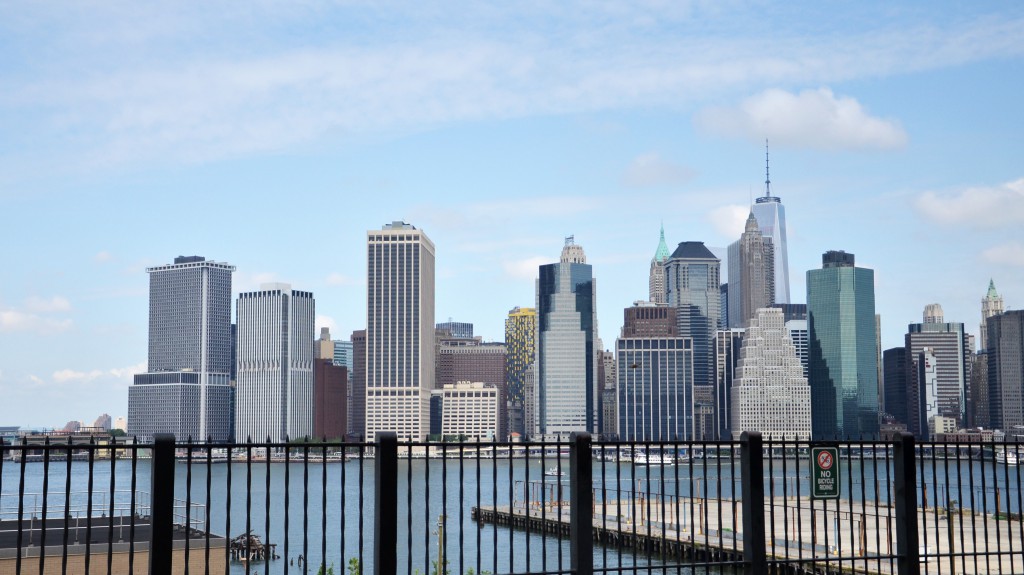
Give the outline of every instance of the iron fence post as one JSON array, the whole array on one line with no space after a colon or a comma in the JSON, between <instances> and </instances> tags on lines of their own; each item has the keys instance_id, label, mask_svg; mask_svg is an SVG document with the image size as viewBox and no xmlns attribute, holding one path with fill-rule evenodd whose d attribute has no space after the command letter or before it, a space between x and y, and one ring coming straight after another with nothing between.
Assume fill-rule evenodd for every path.
<instances>
[{"instance_id":1,"label":"iron fence post","mask_svg":"<svg viewBox=\"0 0 1024 575\"><path fill-rule=\"evenodd\" d=\"M897 554L897 574L902 575L920 575L917 494L917 481L915 461L915 443L914 436L905 432L896 435L894 445L894 484Z\"/></svg>"},{"instance_id":2,"label":"iron fence post","mask_svg":"<svg viewBox=\"0 0 1024 575\"><path fill-rule=\"evenodd\" d=\"M374 467L375 473L374 573L382 575L396 575L397 567L398 491L397 487L398 467L397 434L393 432L377 432Z\"/></svg>"},{"instance_id":3,"label":"iron fence post","mask_svg":"<svg viewBox=\"0 0 1024 575\"><path fill-rule=\"evenodd\" d=\"M570 526L571 566L575 575L593 575L593 487L591 441L591 434L584 432L573 432L570 437Z\"/></svg>"},{"instance_id":4,"label":"iron fence post","mask_svg":"<svg viewBox=\"0 0 1024 575\"><path fill-rule=\"evenodd\" d=\"M762 437L760 433L755 431L743 431L740 437L741 447L741 480L744 570L744 575L762 575L768 572L766 552L764 511L765 507L763 477L764 479L763 462Z\"/></svg>"},{"instance_id":5,"label":"iron fence post","mask_svg":"<svg viewBox=\"0 0 1024 575\"><path fill-rule=\"evenodd\" d=\"M162 433L154 435L151 465L151 525L149 547L149 575L170 575L172 571L174 486L175 480L175 435Z\"/></svg>"}]
</instances>

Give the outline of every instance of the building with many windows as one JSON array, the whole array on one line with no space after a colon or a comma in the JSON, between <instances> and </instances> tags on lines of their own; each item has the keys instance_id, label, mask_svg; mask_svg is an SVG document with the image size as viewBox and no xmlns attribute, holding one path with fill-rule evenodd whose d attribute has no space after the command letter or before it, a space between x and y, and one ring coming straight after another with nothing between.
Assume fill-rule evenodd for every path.
<instances>
[{"instance_id":1,"label":"building with many windows","mask_svg":"<svg viewBox=\"0 0 1024 575\"><path fill-rule=\"evenodd\" d=\"M823 268L807 271L807 297L809 332L809 382L811 390L813 434L816 439L871 437L879 433L878 398L878 368L873 270L855 267L855 254L839 251L830 251L823 254Z\"/></svg>"},{"instance_id":2,"label":"building with many windows","mask_svg":"<svg viewBox=\"0 0 1024 575\"><path fill-rule=\"evenodd\" d=\"M649 282L649 301L658 304L662 304L666 303L665 281L665 265L670 257L670 253L665 239L664 226L662 225L660 232L660 237L658 246L655 254L650 263Z\"/></svg>"},{"instance_id":3,"label":"building with many windows","mask_svg":"<svg viewBox=\"0 0 1024 575\"><path fill-rule=\"evenodd\" d=\"M473 441L493 441L497 438L499 414L499 391L495 386L480 382L460 381L453 384L445 384L442 388L433 390L433 402L439 412L440 426L440 434L446 438L457 438Z\"/></svg>"},{"instance_id":4,"label":"building with many windows","mask_svg":"<svg viewBox=\"0 0 1024 575\"><path fill-rule=\"evenodd\" d=\"M509 432L525 435L528 428L525 422L525 412L527 403L526 384L527 374L535 360L536 347L535 342L537 313L535 308L525 308L517 306L509 311L505 324L506 365L508 424Z\"/></svg>"},{"instance_id":5,"label":"building with many windows","mask_svg":"<svg viewBox=\"0 0 1024 575\"><path fill-rule=\"evenodd\" d=\"M728 284L727 295L728 307L727 326L740 328L745 327L758 309L774 304L775 295L774 248L771 238L762 235L752 210L746 222L744 231L738 240L728 246Z\"/></svg>"},{"instance_id":6,"label":"building with many windows","mask_svg":"<svg viewBox=\"0 0 1024 575\"><path fill-rule=\"evenodd\" d=\"M767 238L771 238L771 243L773 247L774 298L774 302L786 304L791 303L789 280L787 233L785 211L780 197L772 195L768 167L768 155L766 142L766 169L765 196L756 198L752 211L762 235Z\"/></svg>"},{"instance_id":7,"label":"building with many windows","mask_svg":"<svg viewBox=\"0 0 1024 575\"><path fill-rule=\"evenodd\" d=\"M354 370L353 349L353 344L351 340L333 340L334 347L332 357L334 365L346 367L350 373Z\"/></svg>"},{"instance_id":8,"label":"building with many windows","mask_svg":"<svg viewBox=\"0 0 1024 575\"><path fill-rule=\"evenodd\" d=\"M451 337L463 339L472 339L474 336L474 326L472 323L464 322L457 322L450 320L447 322L437 323L435 327L436 330L441 330L448 333Z\"/></svg>"},{"instance_id":9,"label":"building with many windows","mask_svg":"<svg viewBox=\"0 0 1024 575\"><path fill-rule=\"evenodd\" d=\"M701 242L688 241L680 243L666 264L666 296L668 305L677 309L678 336L692 339L694 372L693 377L694 385L713 385L715 369L713 342L715 335L721 324L720 260Z\"/></svg>"},{"instance_id":10,"label":"building with many windows","mask_svg":"<svg viewBox=\"0 0 1024 575\"><path fill-rule=\"evenodd\" d=\"M536 433L549 436L580 431L598 433L600 420L598 375L602 352L599 346L596 307L596 283L591 266L587 264L583 248L570 235L566 240L558 263L540 265L536 289L537 311L536 361L537 425Z\"/></svg>"},{"instance_id":11,"label":"building with many windows","mask_svg":"<svg viewBox=\"0 0 1024 575\"><path fill-rule=\"evenodd\" d=\"M233 265L205 260L199 256L178 256L171 264L146 268L149 275L149 339L147 372L135 375L129 391L128 433L149 442L155 433L171 433L180 441L189 438L222 442L230 439L232 426L231 352L231 306Z\"/></svg>"},{"instance_id":12,"label":"building with many windows","mask_svg":"<svg viewBox=\"0 0 1024 575\"><path fill-rule=\"evenodd\" d=\"M350 436L360 439L364 439L366 416L366 359L367 355L366 336L366 330L356 330L351 334L352 350L352 368L349 374L350 391L348 393L349 400L348 415L348 432Z\"/></svg>"},{"instance_id":13,"label":"building with many windows","mask_svg":"<svg viewBox=\"0 0 1024 575\"><path fill-rule=\"evenodd\" d=\"M692 343L690 338L678 337L675 318L676 309L652 304L638 304L624 310L625 319L620 338L616 339L616 349L618 382L616 386L617 396L618 436L622 441L659 441L694 438L693 371Z\"/></svg>"},{"instance_id":14,"label":"building with many windows","mask_svg":"<svg viewBox=\"0 0 1024 575\"><path fill-rule=\"evenodd\" d=\"M962 323L945 322L941 306L931 303L924 310L922 323L909 324L905 340L907 362L907 393L916 406L925 400L924 388L918 378L918 374L922 373L918 364L920 353L927 348L933 356L933 369L936 379L934 414L954 419L961 426L966 425L967 384L972 352ZM923 411L916 409L908 412L909 420L905 422L912 433L922 436L927 435L928 419L922 417Z\"/></svg>"},{"instance_id":15,"label":"building with many windows","mask_svg":"<svg viewBox=\"0 0 1024 575\"><path fill-rule=\"evenodd\" d=\"M990 279L990 283L986 295L982 300L981 319L979 330L980 350L985 352L988 348L987 335L987 322L990 317L1004 313L1004 302L1002 297L997 292L994 284L994 280Z\"/></svg>"},{"instance_id":16,"label":"building with many windows","mask_svg":"<svg viewBox=\"0 0 1024 575\"><path fill-rule=\"evenodd\" d=\"M741 328L734 328L726 330L716 331L714 345L715 355L715 377L712 389L714 400L713 427L715 431L713 437L723 439L731 438L731 426L732 422L731 407L731 389L736 377L739 356L745 330Z\"/></svg>"},{"instance_id":17,"label":"building with many windows","mask_svg":"<svg viewBox=\"0 0 1024 575\"><path fill-rule=\"evenodd\" d=\"M348 432L348 372L346 367L335 365L328 359L315 359L314 364L314 413L313 436L317 438L325 438L335 440L343 440Z\"/></svg>"},{"instance_id":18,"label":"building with many windows","mask_svg":"<svg viewBox=\"0 0 1024 575\"><path fill-rule=\"evenodd\" d=\"M1011 310L998 315L991 316L987 321L987 354L989 423L994 428L1003 430L1008 432L1017 426L1024 426L1024 310Z\"/></svg>"},{"instance_id":19,"label":"building with many windows","mask_svg":"<svg viewBox=\"0 0 1024 575\"><path fill-rule=\"evenodd\" d=\"M251 439L255 441L279 442L314 435L314 344L315 301L311 292L293 290L290 285L281 283L262 284L259 291L240 293L237 301L238 355L235 410L235 428L238 439Z\"/></svg>"},{"instance_id":20,"label":"building with many windows","mask_svg":"<svg viewBox=\"0 0 1024 575\"><path fill-rule=\"evenodd\" d=\"M441 388L464 381L481 382L497 390L499 401L499 414L498 423L494 431L502 442L507 439L506 376L507 352L505 344L499 343L484 343L473 340L473 345L441 345L438 350L437 363L437 376L436 387Z\"/></svg>"},{"instance_id":21,"label":"building with many windows","mask_svg":"<svg viewBox=\"0 0 1024 575\"><path fill-rule=\"evenodd\" d=\"M743 339L736 378L731 389L732 417L731 432L734 440L738 440L743 431L760 431L766 439L787 440L809 439L811 434L811 396L808 384L785 325L782 311L776 308L760 308L750 322Z\"/></svg>"},{"instance_id":22,"label":"building with many windows","mask_svg":"<svg viewBox=\"0 0 1024 575\"><path fill-rule=\"evenodd\" d=\"M922 427L916 431L912 429L911 432L925 441L932 439L935 426L934 419L943 417L940 407L940 383L937 358L933 350L924 346L919 352L915 353L913 362L915 393L910 396L917 400L914 406L916 414L910 418Z\"/></svg>"},{"instance_id":23,"label":"building with many windows","mask_svg":"<svg viewBox=\"0 0 1024 575\"><path fill-rule=\"evenodd\" d=\"M888 349L883 352L883 411L888 414L897 422L906 426L910 420L909 410L912 406L912 402L908 402L908 375L907 347L897 347Z\"/></svg>"},{"instance_id":24,"label":"building with many windows","mask_svg":"<svg viewBox=\"0 0 1024 575\"><path fill-rule=\"evenodd\" d=\"M435 377L434 318L435 246L424 232L405 222L397 221L367 232L367 304L365 410L365 438L372 441L380 431L396 432L400 440L415 441L424 439L429 431L429 405Z\"/></svg>"}]
</instances>

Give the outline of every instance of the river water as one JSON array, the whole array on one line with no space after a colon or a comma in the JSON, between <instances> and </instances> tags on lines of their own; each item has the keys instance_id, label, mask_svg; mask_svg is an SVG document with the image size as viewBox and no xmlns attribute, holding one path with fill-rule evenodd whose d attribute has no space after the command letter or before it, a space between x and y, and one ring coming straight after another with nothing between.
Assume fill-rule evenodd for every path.
<instances>
[{"instance_id":1,"label":"river water","mask_svg":"<svg viewBox=\"0 0 1024 575\"><path fill-rule=\"evenodd\" d=\"M209 498L209 530L218 535L240 536L248 527L264 541L276 544L279 560L251 565L249 573L317 573L322 562L341 575L352 559L361 560L364 573L373 573L374 461L370 458L343 462L215 464L209 467L209 497L205 462L189 466L179 461L175 470L175 498L193 503L192 523L205 530ZM527 459L399 460L399 524L397 556L400 572L432 574L442 546L451 573L519 573L569 570L569 539L487 525L479 526L469 516L474 505L531 505L555 517L560 509L551 502L568 499L568 459L548 455L544 460ZM632 502L609 512L609 524L633 521L642 511L644 501L670 496L708 498L713 513L718 498L731 499L739 490L740 470L732 460L694 460L671 466L639 466L594 460L593 467L596 509L602 510L602 501ZM993 510L999 492L999 509L1017 513L1021 510L1021 470L987 461L927 461L918 473L927 490L919 490L919 503L955 499L961 507ZM39 512L45 475L43 463L3 461L0 489L0 519L15 519L23 472L26 514ZM840 472L843 498L852 492L857 499L892 501L891 463L869 460L844 462ZM112 478L117 516L129 501L133 471L131 460L97 460L92 469L94 516L107 511ZM808 467L805 459L798 470L792 459L765 461L765 491L793 495L797 485L806 496ZM649 559L632 551L595 547L595 566L649 565ZM51 462L48 485L50 513L63 507L68 463ZM85 508L90 474L87 462L70 463L72 508ZM148 460L139 459L135 473L139 504L148 504L150 469ZM245 564L231 561L231 573L246 573ZM561 467L563 477L545 476L545 470Z\"/></svg>"}]
</instances>

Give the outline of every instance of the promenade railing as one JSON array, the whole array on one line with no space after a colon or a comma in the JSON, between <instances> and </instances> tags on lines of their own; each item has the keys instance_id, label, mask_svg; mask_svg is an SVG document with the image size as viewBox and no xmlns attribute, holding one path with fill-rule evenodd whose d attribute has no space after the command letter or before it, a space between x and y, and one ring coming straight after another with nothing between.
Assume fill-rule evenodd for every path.
<instances>
[{"instance_id":1,"label":"promenade railing","mask_svg":"<svg viewBox=\"0 0 1024 575\"><path fill-rule=\"evenodd\" d=\"M776 440L745 432L739 441L596 441L582 433L554 442L406 442L386 433L367 443L322 442L175 443L171 436L159 436L151 443L20 442L0 448L0 573L187 573L434 574L535 573L1024 573L1021 465L1024 445L1013 443L918 443L906 433L887 440L829 441Z\"/></svg>"}]
</instances>

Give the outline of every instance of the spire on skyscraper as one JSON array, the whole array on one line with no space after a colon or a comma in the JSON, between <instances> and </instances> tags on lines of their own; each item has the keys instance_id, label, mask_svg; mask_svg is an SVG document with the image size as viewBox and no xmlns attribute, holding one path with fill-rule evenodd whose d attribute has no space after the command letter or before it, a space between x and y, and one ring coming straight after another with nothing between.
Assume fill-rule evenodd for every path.
<instances>
[{"instance_id":1,"label":"spire on skyscraper","mask_svg":"<svg viewBox=\"0 0 1024 575\"><path fill-rule=\"evenodd\" d=\"M660 237L658 246L653 261L663 263L671 256L665 239L665 235L663 222L660 229Z\"/></svg>"},{"instance_id":2,"label":"spire on skyscraper","mask_svg":"<svg viewBox=\"0 0 1024 575\"><path fill-rule=\"evenodd\" d=\"M745 225L745 233L751 233L759 231L759 226L756 218L753 212L752 207L747 218Z\"/></svg>"},{"instance_id":3,"label":"spire on skyscraper","mask_svg":"<svg viewBox=\"0 0 1024 575\"><path fill-rule=\"evenodd\" d=\"M992 279L990 279L990 283L985 298L981 299L982 309L982 313L981 322L979 326L980 344L980 350L985 352L988 348L987 333L987 320L992 317L1004 313L1005 309L1003 299L997 292Z\"/></svg>"},{"instance_id":4,"label":"spire on skyscraper","mask_svg":"<svg viewBox=\"0 0 1024 575\"><path fill-rule=\"evenodd\" d=\"M586 264L586 259L583 248L574 242L574 235L570 235L565 238L565 244L561 253L560 262L563 263L571 263Z\"/></svg>"},{"instance_id":5,"label":"spire on skyscraper","mask_svg":"<svg viewBox=\"0 0 1024 575\"><path fill-rule=\"evenodd\" d=\"M765 181L766 197L771 197L770 187L769 166L768 140L766 137L766 179Z\"/></svg>"}]
</instances>

